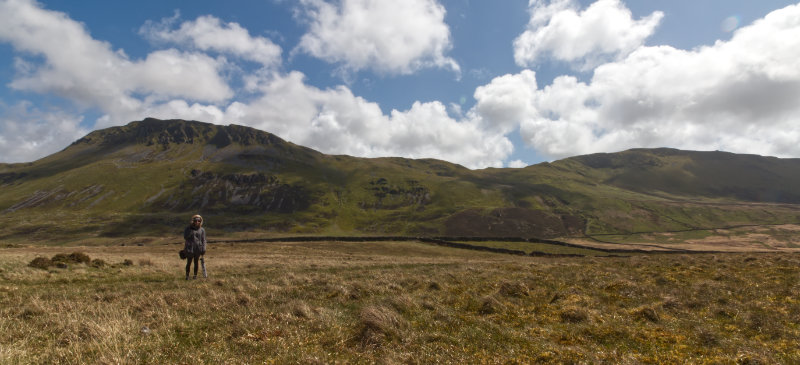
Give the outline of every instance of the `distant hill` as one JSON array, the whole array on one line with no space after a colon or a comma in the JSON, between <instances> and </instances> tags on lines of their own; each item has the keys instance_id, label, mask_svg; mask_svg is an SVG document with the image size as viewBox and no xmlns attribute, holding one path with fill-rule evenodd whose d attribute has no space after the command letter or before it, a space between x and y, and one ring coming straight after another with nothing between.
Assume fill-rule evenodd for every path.
<instances>
[{"instance_id":1,"label":"distant hill","mask_svg":"<svg viewBox=\"0 0 800 365\"><path fill-rule=\"evenodd\" d=\"M800 223L800 160L717 152L698 152L669 149L635 149L617 153L585 155L519 169L495 169L471 170L439 159L365 158L327 155L283 140L267 132L237 125L223 126L184 120L147 119L123 126L94 131L63 150L33 163L0 165L0 239L68 240L77 237L111 237L176 234L194 213L205 215L208 226L220 232L254 231L278 234L379 235L555 237L722 227L744 224Z\"/></svg>"}]
</instances>

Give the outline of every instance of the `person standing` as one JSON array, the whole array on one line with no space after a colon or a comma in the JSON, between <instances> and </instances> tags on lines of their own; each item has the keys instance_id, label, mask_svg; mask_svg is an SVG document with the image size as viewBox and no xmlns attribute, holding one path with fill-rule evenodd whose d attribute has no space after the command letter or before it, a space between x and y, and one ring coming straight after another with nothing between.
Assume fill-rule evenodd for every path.
<instances>
[{"instance_id":1,"label":"person standing","mask_svg":"<svg viewBox=\"0 0 800 365\"><path fill-rule=\"evenodd\" d=\"M202 257L205 253L206 249L206 236L204 228L202 228L203 218L199 215L194 215L191 220L191 224L184 230L184 234L185 244L184 248L187 260L185 271L186 271L186 280L189 280L190 268L193 260L194 262L194 274L193 279L197 279L198 265L198 260L203 260L203 270L205 274L205 268L204 261Z\"/></svg>"}]
</instances>

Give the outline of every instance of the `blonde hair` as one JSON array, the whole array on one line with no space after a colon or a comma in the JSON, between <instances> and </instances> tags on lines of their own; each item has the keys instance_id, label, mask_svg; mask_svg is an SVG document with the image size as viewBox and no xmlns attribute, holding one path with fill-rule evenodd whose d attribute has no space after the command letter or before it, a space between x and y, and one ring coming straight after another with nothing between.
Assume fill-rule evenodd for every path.
<instances>
[{"instance_id":1,"label":"blonde hair","mask_svg":"<svg viewBox=\"0 0 800 365\"><path fill-rule=\"evenodd\" d=\"M196 218L199 218L200 220L200 222L202 225L203 219L200 215L196 214L197 215L193 215L191 220L192 224Z\"/></svg>"}]
</instances>

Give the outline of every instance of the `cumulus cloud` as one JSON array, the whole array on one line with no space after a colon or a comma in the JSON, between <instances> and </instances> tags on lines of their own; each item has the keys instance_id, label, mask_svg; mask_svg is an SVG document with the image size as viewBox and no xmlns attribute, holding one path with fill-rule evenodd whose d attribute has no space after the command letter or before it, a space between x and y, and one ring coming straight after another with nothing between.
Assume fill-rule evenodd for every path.
<instances>
[{"instance_id":1,"label":"cumulus cloud","mask_svg":"<svg viewBox=\"0 0 800 365\"><path fill-rule=\"evenodd\" d=\"M114 51L109 43L93 39L83 25L71 19L65 14L40 8L37 3L29 0L9 0L0 3L0 41L11 43L15 49L27 55L40 56L44 61L20 61L18 70L24 70L9 84L12 88L46 94L53 93L87 107L96 107L106 111L134 110L140 107L141 101L131 95L141 93L160 99L178 97L211 102L218 102L231 98L233 92L218 72L224 63L201 53L187 53L174 50L165 50L152 53L144 60L130 60L122 50Z\"/></svg>"},{"instance_id":2,"label":"cumulus cloud","mask_svg":"<svg viewBox=\"0 0 800 365\"><path fill-rule=\"evenodd\" d=\"M513 168L523 168L528 166L528 164L521 160L516 159L518 160L509 161L508 167Z\"/></svg>"},{"instance_id":3,"label":"cumulus cloud","mask_svg":"<svg viewBox=\"0 0 800 365\"><path fill-rule=\"evenodd\" d=\"M81 118L70 114L56 111L52 112L42 111L34 107L28 102L20 102L12 107L0 102L0 155L4 156L3 162L24 162L31 161L58 151L89 132L80 126Z\"/></svg>"},{"instance_id":4,"label":"cumulus cloud","mask_svg":"<svg viewBox=\"0 0 800 365\"><path fill-rule=\"evenodd\" d=\"M302 73L294 71L284 75L275 75L260 87L261 96L249 102L233 102L225 108L176 100L148 107L143 113L158 118L180 118L200 120L223 124L231 123L249 126L276 134L292 142L331 154L345 154L363 157L380 157L401 156L411 158L436 158L458 163L471 168L502 167L503 161L513 150L513 144L500 132L486 130L479 118L452 119L448 114L445 105L439 102L416 102L406 111L393 110L386 116L378 105L355 95L345 85L323 90L306 84Z\"/></svg>"},{"instance_id":5,"label":"cumulus cloud","mask_svg":"<svg viewBox=\"0 0 800 365\"><path fill-rule=\"evenodd\" d=\"M342 0L334 4L321 0L301 0L302 14L308 19L310 28L295 49L332 63L341 63L345 71L357 71L367 69L389 74L409 74L423 67L433 67L448 68L458 73L460 69L457 63L444 54L451 48L450 31L444 20L445 8L435 0L374 1L370 0Z\"/></svg>"},{"instance_id":6,"label":"cumulus cloud","mask_svg":"<svg viewBox=\"0 0 800 365\"><path fill-rule=\"evenodd\" d=\"M529 70L525 70L516 75L506 75L494 78L489 84L476 88L474 96L477 102L471 111L472 115L481 119L487 128L506 133L517 129L520 123L535 111L531 102L536 95L537 87L535 73Z\"/></svg>"},{"instance_id":7,"label":"cumulus cloud","mask_svg":"<svg viewBox=\"0 0 800 365\"><path fill-rule=\"evenodd\" d=\"M275 67L281 64L281 48L265 37L252 37L247 30L235 22L225 23L213 16L207 15L198 17L196 20L184 22L176 29L172 29L177 17L165 19L160 22L149 21L140 29L140 33L149 39L158 42L186 45L188 44L199 50L220 52L234 55L241 58L259 63L265 67Z\"/></svg>"},{"instance_id":8,"label":"cumulus cloud","mask_svg":"<svg viewBox=\"0 0 800 365\"><path fill-rule=\"evenodd\" d=\"M99 110L105 114L95 121L93 128L118 125L146 117L194 119L221 124L235 123L251 126L274 133L293 142L333 154L349 154L362 157L401 156L416 158L440 158L472 167L500 166L514 147L500 131L486 132L479 118L452 119L441 102L414 103L408 110L383 113L378 105L355 95L345 86L323 89L307 85L301 72L280 73L280 49L264 38L250 36L241 26L208 16L174 26L171 20L145 24L139 32L159 44L178 44L182 49L157 49L140 60L132 60L121 50L114 50L110 44L92 38L85 26L58 12L46 10L30 0L10 0L0 4L0 41L10 43L19 54L11 88L45 94L57 94L84 107ZM381 58L388 55L372 55L367 66L394 72L405 72L428 64L457 66L441 54L449 45L449 32L442 22L444 9L435 2L405 2L401 5L356 3L345 7L347 16L353 15L351 10L377 12L386 18L391 11L394 19L399 14L418 15L401 24L390 24L388 28L407 27L421 33L408 35L410 44L398 45L400 62L396 64ZM26 106L15 113L5 113L0 125L3 133L0 151L9 151L17 161L43 156L65 146L87 132L79 126L83 118L62 113L43 113ZM255 74L245 80L245 88L252 93L244 100L236 100L236 93L221 75L236 60L256 61L262 65ZM217 53L220 57L212 58L207 52Z\"/></svg>"},{"instance_id":9,"label":"cumulus cloud","mask_svg":"<svg viewBox=\"0 0 800 365\"><path fill-rule=\"evenodd\" d=\"M444 159L473 168L502 166L514 149L506 135L518 129L524 141L544 156L559 158L585 153L617 151L633 147L670 147L707 150L714 149L781 156L799 156L800 74L800 4L775 11L753 24L737 29L730 40L691 50L642 46L643 35L629 46L606 49L592 46L565 61L582 62L597 55L613 59L597 67L588 82L562 75L548 85L538 85L535 71L527 70L497 77L474 91L475 105L466 111L457 103L448 107L437 101L413 103L408 109L384 113L377 104L356 95L347 86L320 88L306 84L303 73L280 71L280 48L273 49L265 38L253 37L241 26L205 16L178 26L146 24L141 33L177 48L159 49L138 60L131 60L124 52L91 37L85 26L58 12L46 10L30 0L0 1L0 42L11 44L16 52L15 73L10 88L60 97L104 114L92 128L123 124L146 117L195 119L219 124L238 123L272 132L288 140L327 153L366 157L395 156ZM30 160L57 151L87 132L91 122L64 111L40 110L26 103L0 107L0 152L6 161ZM345 21L355 10L427 4L429 13L442 12L438 19L447 37L429 37L433 45L398 63L381 64L383 53L368 53L364 63L337 60L353 70L369 69L402 74L426 66L449 67L443 50L449 47L449 32L442 21L444 8L432 1L387 2L341 1L341 9L318 0L304 0L303 5L313 21L308 37L315 35L314 24L344 26L327 18ZM244 86L250 94L240 99L221 74L247 60L261 65ZM554 9L543 27L549 27L558 14L573 11L583 24L594 5L580 13L567 1L550 2ZM633 22L629 12L622 19L631 22L657 23L661 13ZM599 0L610 9L624 9L617 1ZM237 40L231 46L217 42L221 34ZM352 49L359 40L355 35L342 45L343 49ZM377 36L369 34L364 42L380 43ZM394 22L416 22L394 14ZM517 159L507 165L516 167L525 164ZM403 27L415 30L420 27L404 23ZM601 14L620 15L608 9ZM413 34L408 42L417 44Z\"/></svg>"},{"instance_id":10,"label":"cumulus cloud","mask_svg":"<svg viewBox=\"0 0 800 365\"><path fill-rule=\"evenodd\" d=\"M657 11L639 20L634 20L631 11L619 0L599 0L591 5L585 10L579 11L578 4L573 0L530 0L531 17L526 31L514 40L514 57L517 64L523 67L536 65L543 58L549 56L556 60L568 62L585 71L609 59L617 59L625 56L643 44L645 39L651 36L665 14Z\"/></svg>"},{"instance_id":11,"label":"cumulus cloud","mask_svg":"<svg viewBox=\"0 0 800 365\"><path fill-rule=\"evenodd\" d=\"M800 113L800 27L800 5L793 5L773 12L749 26L738 29L729 41L718 41L713 45L690 50L682 50L667 46L639 47L623 59L598 66L589 82L584 83L571 76L561 76L543 88L538 88L532 70L498 77L476 94L478 112L502 125L510 125L513 120L520 120L520 132L527 144L553 158L603 151L610 152L635 147L669 147L706 150L714 149L788 157L800 155L800 125L797 118Z\"/></svg>"},{"instance_id":12,"label":"cumulus cloud","mask_svg":"<svg viewBox=\"0 0 800 365\"><path fill-rule=\"evenodd\" d=\"M297 71L278 77L264 88L262 97L250 103L234 103L226 109L226 118L230 121L273 132L296 143L328 153L370 157L401 156L412 158L439 158L471 167L502 166L502 161L514 150L511 142L501 133L486 132L478 121L469 119L455 120L448 116L445 105L439 102L415 103L407 111L392 110L389 115L383 114L379 106L353 94L349 88L342 86L331 89L321 89L304 84L304 75Z\"/></svg>"}]
</instances>

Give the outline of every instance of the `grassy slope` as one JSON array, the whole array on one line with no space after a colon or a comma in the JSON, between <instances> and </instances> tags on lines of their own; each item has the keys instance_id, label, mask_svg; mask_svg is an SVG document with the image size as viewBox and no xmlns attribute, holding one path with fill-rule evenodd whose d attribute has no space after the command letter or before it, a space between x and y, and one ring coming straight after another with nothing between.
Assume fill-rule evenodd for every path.
<instances>
[{"instance_id":1,"label":"grassy slope","mask_svg":"<svg viewBox=\"0 0 800 365\"><path fill-rule=\"evenodd\" d=\"M626 258L534 258L463 251L408 242L354 243L290 243L215 245L207 256L210 279L184 282L176 245L47 248L33 247L0 248L0 363L265 363L406 363L530 363L541 362L638 364L643 363L800 363L798 283L800 258L790 254L645 255ZM66 269L41 270L25 266L35 257L78 251L111 264L100 269L73 263Z\"/></svg>"},{"instance_id":2,"label":"grassy slope","mask_svg":"<svg viewBox=\"0 0 800 365\"><path fill-rule=\"evenodd\" d=\"M35 162L0 166L0 173L27 174L1 186L0 193L0 212L40 196L41 204L0 215L0 224L7 228L0 239L51 239L54 233L93 236L159 235L169 233L184 223L186 215L198 211L169 208L171 201L191 202L204 194L188 184L192 169L221 175L259 173L277 177L281 184L304 187L314 201L310 208L289 213L265 212L258 214L237 212L223 204L201 212L216 229L237 232L250 230L310 234L406 234L439 235L454 213L475 209L488 217L494 209L514 207L545 212L552 216L571 215L586 220L586 234L630 233L714 228L743 224L797 223L800 215L793 199L800 195L799 184L784 184L800 179L796 161L717 153L699 153L670 150L633 150L615 154L589 155L517 169L470 170L443 161L394 158L363 159L344 156L328 156L280 140L266 133L242 127L222 127L204 123L175 121L142 121L123 127L94 132L61 152ZM411 199L408 192L417 187L424 191ZM382 196L378 189L399 192ZM751 177L742 171L760 171Z\"/></svg>"}]
</instances>

